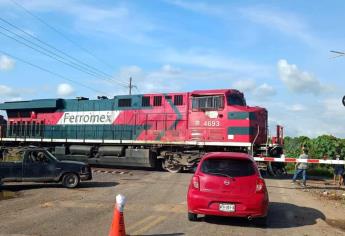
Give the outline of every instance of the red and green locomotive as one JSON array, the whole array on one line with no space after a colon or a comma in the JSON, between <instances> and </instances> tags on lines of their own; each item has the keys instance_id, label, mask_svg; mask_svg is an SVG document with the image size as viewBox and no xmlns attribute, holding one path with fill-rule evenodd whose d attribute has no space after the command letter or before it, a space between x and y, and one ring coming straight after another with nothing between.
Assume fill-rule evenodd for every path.
<instances>
[{"instance_id":1,"label":"red and green locomotive","mask_svg":"<svg viewBox=\"0 0 345 236\"><path fill-rule=\"evenodd\" d=\"M6 110L8 119L1 125L0 138L3 146L24 145L37 145L49 148L58 157L68 159L81 160L94 164L124 166L132 166L155 167L158 163L171 172L177 172L183 169L193 168L200 158L201 153L212 151L229 151L250 152L256 155L280 155L279 141L272 145L268 145L267 111L263 108L247 106L243 94L237 90L229 89L220 90L203 90L190 92L176 93L114 96L114 98L100 97L96 100L80 97L76 99L46 99L26 101L8 102L0 104L0 110Z\"/></svg>"}]
</instances>

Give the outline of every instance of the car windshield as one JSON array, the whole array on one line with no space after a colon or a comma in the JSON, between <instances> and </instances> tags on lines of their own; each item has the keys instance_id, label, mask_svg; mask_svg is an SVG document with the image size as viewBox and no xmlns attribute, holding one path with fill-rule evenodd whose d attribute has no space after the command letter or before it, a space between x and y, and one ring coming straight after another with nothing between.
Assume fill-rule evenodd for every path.
<instances>
[{"instance_id":1,"label":"car windshield","mask_svg":"<svg viewBox=\"0 0 345 236\"><path fill-rule=\"evenodd\" d=\"M206 174L222 176L233 177L239 177L250 176L254 174L255 172L253 165L253 163L249 160L231 159L227 159L223 158L215 159L211 158L213 159L208 159L203 162L201 167L201 171Z\"/></svg>"},{"instance_id":2,"label":"car windshield","mask_svg":"<svg viewBox=\"0 0 345 236\"><path fill-rule=\"evenodd\" d=\"M46 151L46 153L49 157L50 158L56 161L57 160L55 156L50 153L50 152L46 150L45 153Z\"/></svg>"}]
</instances>

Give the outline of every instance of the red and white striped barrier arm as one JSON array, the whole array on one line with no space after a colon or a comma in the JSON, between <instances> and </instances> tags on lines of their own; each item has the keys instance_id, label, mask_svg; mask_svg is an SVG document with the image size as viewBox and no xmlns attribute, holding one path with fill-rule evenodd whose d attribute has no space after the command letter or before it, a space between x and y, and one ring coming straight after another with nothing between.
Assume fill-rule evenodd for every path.
<instances>
[{"instance_id":1,"label":"red and white striped barrier arm","mask_svg":"<svg viewBox=\"0 0 345 236\"><path fill-rule=\"evenodd\" d=\"M307 163L326 164L345 164L345 160L333 160L315 159L306 159L292 158L284 157L286 158L281 158L263 157L254 157L254 161L274 162L294 163Z\"/></svg>"}]
</instances>

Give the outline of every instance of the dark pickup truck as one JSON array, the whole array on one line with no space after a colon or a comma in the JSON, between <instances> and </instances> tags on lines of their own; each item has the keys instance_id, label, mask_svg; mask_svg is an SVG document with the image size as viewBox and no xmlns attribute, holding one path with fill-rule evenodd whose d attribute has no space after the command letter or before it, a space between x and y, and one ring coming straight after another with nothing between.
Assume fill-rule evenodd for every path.
<instances>
[{"instance_id":1,"label":"dark pickup truck","mask_svg":"<svg viewBox=\"0 0 345 236\"><path fill-rule=\"evenodd\" d=\"M53 156L50 152L42 148L32 147L26 147L28 148L14 149L2 149L0 152L0 182L51 182L62 183L62 185L68 188L74 188L78 186L81 180L92 180L92 175L91 168L86 163L71 161L60 161Z\"/></svg>"}]
</instances>

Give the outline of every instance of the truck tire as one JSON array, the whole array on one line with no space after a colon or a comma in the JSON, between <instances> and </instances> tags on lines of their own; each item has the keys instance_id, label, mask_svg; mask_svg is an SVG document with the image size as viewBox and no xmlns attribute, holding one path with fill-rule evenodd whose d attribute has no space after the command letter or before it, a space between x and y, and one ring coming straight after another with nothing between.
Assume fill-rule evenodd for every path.
<instances>
[{"instance_id":1,"label":"truck tire","mask_svg":"<svg viewBox=\"0 0 345 236\"><path fill-rule=\"evenodd\" d=\"M78 186L80 182L79 176L77 174L73 173L68 173L64 174L64 175L62 179L62 185L67 188L74 188Z\"/></svg>"}]
</instances>

